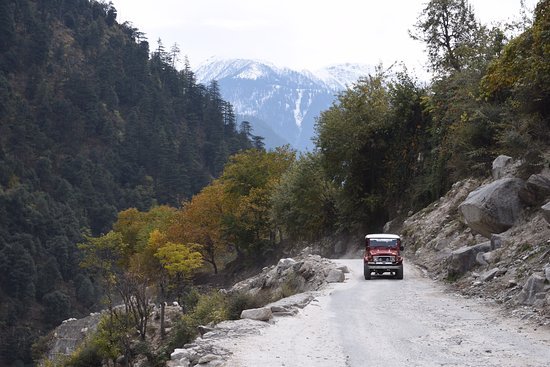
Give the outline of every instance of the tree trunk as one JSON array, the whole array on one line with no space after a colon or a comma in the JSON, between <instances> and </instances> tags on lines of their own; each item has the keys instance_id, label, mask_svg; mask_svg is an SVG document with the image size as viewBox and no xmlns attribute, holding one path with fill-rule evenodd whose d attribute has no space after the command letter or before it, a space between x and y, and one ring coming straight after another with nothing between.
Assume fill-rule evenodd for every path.
<instances>
[{"instance_id":1,"label":"tree trunk","mask_svg":"<svg viewBox=\"0 0 550 367\"><path fill-rule=\"evenodd\" d=\"M160 333L161 339L164 339L165 337L165 307L166 303L164 301L164 296L163 299L161 302L160 322Z\"/></svg>"}]
</instances>

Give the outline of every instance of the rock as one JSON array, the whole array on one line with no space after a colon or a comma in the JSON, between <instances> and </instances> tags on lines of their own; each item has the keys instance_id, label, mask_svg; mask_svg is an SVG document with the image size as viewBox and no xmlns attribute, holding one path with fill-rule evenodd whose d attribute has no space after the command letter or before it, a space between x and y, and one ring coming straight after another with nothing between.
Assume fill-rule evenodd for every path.
<instances>
[{"instance_id":1,"label":"rock","mask_svg":"<svg viewBox=\"0 0 550 367\"><path fill-rule=\"evenodd\" d=\"M544 270L546 281L550 282L550 264L547 264L544 268Z\"/></svg>"},{"instance_id":2,"label":"rock","mask_svg":"<svg viewBox=\"0 0 550 367\"><path fill-rule=\"evenodd\" d=\"M309 304L314 298L312 295L306 292L307 293L300 293L278 300L265 306L271 308L272 312L275 312L274 307L278 310L283 309L287 310L291 309L295 307L299 308L303 308Z\"/></svg>"},{"instance_id":3,"label":"rock","mask_svg":"<svg viewBox=\"0 0 550 367\"><path fill-rule=\"evenodd\" d=\"M271 319L272 317L272 312L270 308L268 307L261 307L263 308L247 309L242 311L241 314L241 319L248 319L262 321L267 321Z\"/></svg>"},{"instance_id":4,"label":"rock","mask_svg":"<svg viewBox=\"0 0 550 367\"><path fill-rule=\"evenodd\" d=\"M462 275L471 269L476 264L476 260L478 253L487 251L491 250L491 245L489 241L473 246L466 246L458 249L452 252L449 257L448 269L448 276L453 277L458 277Z\"/></svg>"},{"instance_id":5,"label":"rock","mask_svg":"<svg viewBox=\"0 0 550 367\"><path fill-rule=\"evenodd\" d=\"M489 251L491 252L482 253L482 259L488 264L492 264L497 262L499 258L499 254L497 252L499 251Z\"/></svg>"},{"instance_id":6,"label":"rock","mask_svg":"<svg viewBox=\"0 0 550 367\"><path fill-rule=\"evenodd\" d=\"M346 274L346 273L350 273L350 271L348 267L344 265L345 266L341 266L337 268L339 270Z\"/></svg>"},{"instance_id":7,"label":"rock","mask_svg":"<svg viewBox=\"0 0 550 367\"><path fill-rule=\"evenodd\" d=\"M481 282L485 282L490 280L494 278L500 271L500 269L498 268L494 268L492 269L487 271L480 275L479 279Z\"/></svg>"},{"instance_id":8,"label":"rock","mask_svg":"<svg viewBox=\"0 0 550 367\"><path fill-rule=\"evenodd\" d=\"M473 230L488 238L494 233L501 233L512 227L521 212L522 206L518 193L524 187L524 181L517 178L504 178L481 187L470 193L464 202L460 204L459 209L462 214L467 225Z\"/></svg>"},{"instance_id":9,"label":"rock","mask_svg":"<svg viewBox=\"0 0 550 367\"><path fill-rule=\"evenodd\" d=\"M447 238L446 238L439 240L435 243L434 248L435 251L441 251L444 249L448 248L451 241Z\"/></svg>"},{"instance_id":10,"label":"rock","mask_svg":"<svg viewBox=\"0 0 550 367\"><path fill-rule=\"evenodd\" d=\"M209 326L199 325L197 328L199 332L200 335L202 336L207 333L215 330L214 329L214 328Z\"/></svg>"},{"instance_id":11,"label":"rock","mask_svg":"<svg viewBox=\"0 0 550 367\"><path fill-rule=\"evenodd\" d=\"M203 356L198 360L198 364L205 364L215 360L219 360L220 358L219 356L212 354L208 354L204 356Z\"/></svg>"},{"instance_id":12,"label":"rock","mask_svg":"<svg viewBox=\"0 0 550 367\"><path fill-rule=\"evenodd\" d=\"M495 180L497 180L503 178L507 174L509 170L512 165L513 161L512 157L511 157L504 155L500 155L493 161L492 166L492 175Z\"/></svg>"},{"instance_id":13,"label":"rock","mask_svg":"<svg viewBox=\"0 0 550 367\"><path fill-rule=\"evenodd\" d=\"M171 354L170 357L171 360L180 360L185 358L188 359L190 355L189 350L187 349L176 348Z\"/></svg>"},{"instance_id":14,"label":"rock","mask_svg":"<svg viewBox=\"0 0 550 367\"><path fill-rule=\"evenodd\" d=\"M532 274L528 279L522 289L520 293L518 294L517 299L518 303L525 305L532 305L536 300L536 295L544 290L545 286L544 281L545 283L545 278L537 274Z\"/></svg>"},{"instance_id":15,"label":"rock","mask_svg":"<svg viewBox=\"0 0 550 367\"><path fill-rule=\"evenodd\" d=\"M519 192L519 196L523 202L530 206L538 206L542 204L550 195L550 178L545 175L541 174L534 174L529 177L524 186Z\"/></svg>"},{"instance_id":16,"label":"rock","mask_svg":"<svg viewBox=\"0 0 550 367\"><path fill-rule=\"evenodd\" d=\"M309 262L303 262L299 270L298 271L305 280L308 280L312 278L315 274L315 270L313 264Z\"/></svg>"},{"instance_id":17,"label":"rock","mask_svg":"<svg viewBox=\"0 0 550 367\"><path fill-rule=\"evenodd\" d=\"M326 278L327 283L331 283L344 282L345 278L345 277L344 273L340 270L336 269L331 269L328 274Z\"/></svg>"},{"instance_id":18,"label":"rock","mask_svg":"<svg viewBox=\"0 0 550 367\"><path fill-rule=\"evenodd\" d=\"M488 263L485 259L484 257L485 253L483 252L478 252L476 256L476 261L479 265L484 266L488 265Z\"/></svg>"},{"instance_id":19,"label":"rock","mask_svg":"<svg viewBox=\"0 0 550 367\"><path fill-rule=\"evenodd\" d=\"M282 258L284 259L280 259L277 265L277 268L280 269L286 269L290 267L296 263L296 260L295 260L291 258Z\"/></svg>"},{"instance_id":20,"label":"rock","mask_svg":"<svg viewBox=\"0 0 550 367\"><path fill-rule=\"evenodd\" d=\"M119 365L126 365L126 356L122 355L121 355L116 358L116 364Z\"/></svg>"},{"instance_id":21,"label":"rock","mask_svg":"<svg viewBox=\"0 0 550 367\"><path fill-rule=\"evenodd\" d=\"M543 216L548 223L550 223L550 201L541 207L541 208Z\"/></svg>"},{"instance_id":22,"label":"rock","mask_svg":"<svg viewBox=\"0 0 550 367\"><path fill-rule=\"evenodd\" d=\"M490 238L491 246L492 250L496 249L501 248L503 243L503 237L495 234L492 234Z\"/></svg>"}]
</instances>

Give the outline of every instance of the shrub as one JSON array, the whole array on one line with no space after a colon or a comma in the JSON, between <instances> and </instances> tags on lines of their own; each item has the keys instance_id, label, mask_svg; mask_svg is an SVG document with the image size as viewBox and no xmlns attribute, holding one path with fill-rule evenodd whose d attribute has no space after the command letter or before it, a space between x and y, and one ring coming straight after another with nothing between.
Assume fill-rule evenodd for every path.
<instances>
[{"instance_id":1,"label":"shrub","mask_svg":"<svg viewBox=\"0 0 550 367\"><path fill-rule=\"evenodd\" d=\"M242 311L246 309L255 308L263 306L261 303L259 298L245 292L237 292L227 296L227 315L229 319L234 320L239 319Z\"/></svg>"},{"instance_id":2,"label":"shrub","mask_svg":"<svg viewBox=\"0 0 550 367\"><path fill-rule=\"evenodd\" d=\"M177 348L193 340L198 334L197 326L213 323L217 323L222 321L228 319L227 302L225 295L216 291L213 291L207 294L199 295L195 292L193 296L197 296L195 307L188 313L184 315L181 319L177 321L172 331L172 337L168 344L170 348Z\"/></svg>"}]
</instances>

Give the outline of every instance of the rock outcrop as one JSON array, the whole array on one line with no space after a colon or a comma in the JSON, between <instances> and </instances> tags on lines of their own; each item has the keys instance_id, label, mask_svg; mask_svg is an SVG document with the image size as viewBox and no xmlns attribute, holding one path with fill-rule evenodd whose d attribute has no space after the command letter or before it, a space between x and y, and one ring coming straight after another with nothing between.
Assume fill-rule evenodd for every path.
<instances>
[{"instance_id":1,"label":"rock outcrop","mask_svg":"<svg viewBox=\"0 0 550 367\"><path fill-rule=\"evenodd\" d=\"M266 321L270 320L273 316L272 313L271 308L267 307L260 307L262 308L247 309L242 311L241 316L240 314L241 319L248 319L262 321Z\"/></svg>"},{"instance_id":2,"label":"rock outcrop","mask_svg":"<svg viewBox=\"0 0 550 367\"><path fill-rule=\"evenodd\" d=\"M43 366L47 361L45 360L55 361L74 352L81 343L85 340L87 336L91 334L96 330L101 318L101 313L93 313L88 316L80 319L73 318L63 321L51 334L51 343L43 361L38 364Z\"/></svg>"},{"instance_id":3,"label":"rock outcrop","mask_svg":"<svg viewBox=\"0 0 550 367\"><path fill-rule=\"evenodd\" d=\"M467 225L473 230L488 238L494 233L501 233L512 227L519 216L522 209L522 203L520 202L519 193L525 185L524 181L518 178L503 178L481 187L470 193L466 199L459 207L462 214Z\"/></svg>"},{"instance_id":4,"label":"rock outcrop","mask_svg":"<svg viewBox=\"0 0 550 367\"><path fill-rule=\"evenodd\" d=\"M519 195L522 201L526 204L530 206L539 206L543 204L548 197L550 197L550 177L542 174L532 174L525 183L525 187L519 191Z\"/></svg>"},{"instance_id":5,"label":"rock outcrop","mask_svg":"<svg viewBox=\"0 0 550 367\"><path fill-rule=\"evenodd\" d=\"M315 297L315 293L329 283L345 281L345 273L350 271L345 267L339 267L333 262L318 255L304 254L298 257L281 259L276 265L264 268L260 274L235 284L228 292L233 293L243 293L263 299L279 299L262 307L242 311L240 320L230 321L224 321L215 325L204 327L205 332L193 342L175 350L172 354L168 366L174 367L203 366L222 366L229 354L226 345L236 338L257 333L263 328L268 326L275 318L295 315L302 308L309 304ZM294 293L286 298L287 293Z\"/></svg>"},{"instance_id":6,"label":"rock outcrop","mask_svg":"<svg viewBox=\"0 0 550 367\"><path fill-rule=\"evenodd\" d=\"M289 258L279 260L278 264L270 267L264 268L260 274L235 284L229 291L231 293L247 293L251 295L265 299L278 299L296 293L320 289L325 283L340 282L344 282L344 273L343 269L339 269L333 262L318 255L313 255L301 255L295 259Z\"/></svg>"},{"instance_id":7,"label":"rock outcrop","mask_svg":"<svg viewBox=\"0 0 550 367\"><path fill-rule=\"evenodd\" d=\"M500 155L493 161L492 166L492 175L493 179L497 180L503 178L510 173L513 163L513 158L505 155Z\"/></svg>"},{"instance_id":8,"label":"rock outcrop","mask_svg":"<svg viewBox=\"0 0 550 367\"><path fill-rule=\"evenodd\" d=\"M522 185L522 180L513 176L522 174L515 163L506 158L500 158L506 164L495 163L494 179L488 178L482 182L472 179L456 182L446 195L405 220L401 234L405 245L405 255L425 269L427 275L436 280L445 280L453 290L470 297L489 299L503 306L503 311L544 326L550 324L550 204L548 196L542 203L547 202L541 207L540 199L546 196L546 178L550 177L548 166L526 177L529 184ZM499 219L500 225L494 225L495 218L504 217L508 220ZM474 198L478 202L474 205L470 205Z\"/></svg>"},{"instance_id":9,"label":"rock outcrop","mask_svg":"<svg viewBox=\"0 0 550 367\"><path fill-rule=\"evenodd\" d=\"M473 268L477 263L476 259L478 254L490 251L494 248L491 247L491 241L486 242L472 246L465 246L454 251L453 251L449 257L448 266L448 278L454 279L462 275Z\"/></svg>"}]
</instances>

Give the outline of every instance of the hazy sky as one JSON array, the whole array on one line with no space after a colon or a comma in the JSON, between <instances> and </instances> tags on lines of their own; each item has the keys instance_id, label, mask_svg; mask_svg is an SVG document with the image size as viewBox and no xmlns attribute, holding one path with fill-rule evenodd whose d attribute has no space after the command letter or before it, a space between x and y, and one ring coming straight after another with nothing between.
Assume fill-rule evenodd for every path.
<instances>
[{"instance_id":1,"label":"hazy sky","mask_svg":"<svg viewBox=\"0 0 550 367\"><path fill-rule=\"evenodd\" d=\"M179 45L182 55L187 55L193 68L212 56L228 58L252 58L271 62L278 66L312 70L333 64L347 62L389 66L396 61L402 61L411 69L423 69L426 61L422 44L411 39L407 33L428 0L198 0L158 0L152 1L112 0L118 11L118 22L129 21L148 37L151 49L155 49L157 38L161 38L166 49L175 43ZM478 19L484 23L519 18L520 0L470 0ZM528 7L533 8L537 0L525 0Z\"/></svg>"}]
</instances>

